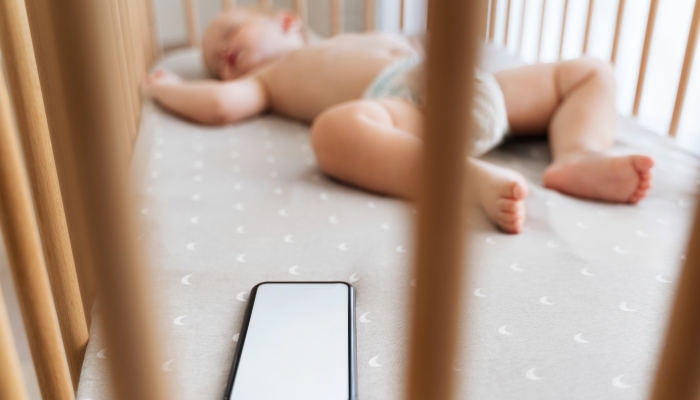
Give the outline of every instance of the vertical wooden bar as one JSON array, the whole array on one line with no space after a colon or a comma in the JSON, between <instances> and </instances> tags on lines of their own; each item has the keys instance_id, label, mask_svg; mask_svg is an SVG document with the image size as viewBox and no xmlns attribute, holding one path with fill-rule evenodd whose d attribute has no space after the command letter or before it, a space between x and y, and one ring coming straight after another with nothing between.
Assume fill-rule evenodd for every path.
<instances>
[{"instance_id":1,"label":"vertical wooden bar","mask_svg":"<svg viewBox=\"0 0 700 400\"><path fill-rule=\"evenodd\" d=\"M400 33L404 33L405 23L405 12L406 14L405 8L405 4L406 0L400 0L399 19L399 27Z\"/></svg>"},{"instance_id":2,"label":"vertical wooden bar","mask_svg":"<svg viewBox=\"0 0 700 400\"><path fill-rule=\"evenodd\" d=\"M92 0L33 0L35 11L50 24L38 33L45 44L56 50L51 75L54 86L47 101L56 105L61 125L57 130L68 137L66 149L72 157L73 166L68 172L73 175L75 201L81 205L79 221L85 234L79 245L86 248L93 266L100 298L101 322L104 327L106 346L112 349L108 360L116 399L143 400L164 400L169 398L164 381L165 376L158 368L162 360L159 353L159 342L155 333L155 319L150 307L148 276L138 252L133 227L135 214L129 207L129 201L134 198L127 183L127 160L117 149L120 132L119 91L116 80L103 78L116 75L112 44L109 29L109 8L105 3Z\"/></svg>"},{"instance_id":3,"label":"vertical wooden bar","mask_svg":"<svg viewBox=\"0 0 700 400\"><path fill-rule=\"evenodd\" d=\"M677 289L665 340L665 344L657 368L655 380L650 399L655 400L689 400L698 399L700 395L700 245L700 201L697 204L694 224L687 249L686 259Z\"/></svg>"},{"instance_id":4,"label":"vertical wooden bar","mask_svg":"<svg viewBox=\"0 0 700 400\"><path fill-rule=\"evenodd\" d=\"M155 60L155 54L153 46L154 42L153 38L151 36L153 32L152 25L147 7L151 0L135 0L138 12L141 32L140 40L144 51L145 69L148 70Z\"/></svg>"},{"instance_id":5,"label":"vertical wooden bar","mask_svg":"<svg viewBox=\"0 0 700 400\"><path fill-rule=\"evenodd\" d=\"M88 339L88 333L63 205L48 127L25 6L23 0L2 0L0 4L0 43L20 137L27 168L43 251L64 346L73 384L76 390Z\"/></svg>"},{"instance_id":6,"label":"vertical wooden bar","mask_svg":"<svg viewBox=\"0 0 700 400\"><path fill-rule=\"evenodd\" d=\"M184 0L187 30L188 36L188 40L190 47L195 47L199 46L200 42L200 37L198 19L198 14L197 9L196 0Z\"/></svg>"},{"instance_id":7,"label":"vertical wooden bar","mask_svg":"<svg viewBox=\"0 0 700 400\"><path fill-rule=\"evenodd\" d=\"M659 3L659 0L651 0L650 8L648 18L643 49L638 78L638 80L633 109L633 115L637 116L639 112L647 68L651 45Z\"/></svg>"},{"instance_id":8,"label":"vertical wooden bar","mask_svg":"<svg viewBox=\"0 0 700 400\"><path fill-rule=\"evenodd\" d=\"M125 36L118 4L121 0L108 0L111 10L110 10L112 29L116 51L117 67L120 75L114 79L119 79L121 94L125 116L125 123L127 126L127 132L125 144L130 151L137 135L138 123L137 105L132 103L139 98L133 95L132 80L130 80L129 69L125 47Z\"/></svg>"},{"instance_id":9,"label":"vertical wooden bar","mask_svg":"<svg viewBox=\"0 0 700 400\"><path fill-rule=\"evenodd\" d=\"M611 61L614 65L616 63L619 45L624 16L625 6L625 0L619 0L618 6L616 23L611 55Z\"/></svg>"},{"instance_id":10,"label":"vertical wooden bar","mask_svg":"<svg viewBox=\"0 0 700 400\"><path fill-rule=\"evenodd\" d=\"M427 102L424 146L417 226L417 244L414 269L417 283L414 295L411 327L408 400L444 400L456 398L454 365L457 355L457 341L463 301L460 291L464 284L463 275L465 268L466 205L470 179L466 175L466 158L471 126L471 114L463 111L471 109L474 77L473 72L477 64L480 25L479 20L481 1L470 1L431 0L429 4L428 23L429 39L427 65Z\"/></svg>"},{"instance_id":11,"label":"vertical wooden bar","mask_svg":"<svg viewBox=\"0 0 700 400\"><path fill-rule=\"evenodd\" d=\"M10 108L10 102L4 77L0 73L0 221L9 262L38 381L43 398L50 399L72 400L74 396L70 373L62 345L59 324L56 316L36 222L33 212L30 191L23 168L21 153Z\"/></svg>"},{"instance_id":12,"label":"vertical wooden bar","mask_svg":"<svg viewBox=\"0 0 700 400\"><path fill-rule=\"evenodd\" d=\"M523 0L521 20L519 36L517 51L518 54L521 54L524 35L525 30L524 32L526 18L527 4L527 0Z\"/></svg>"},{"instance_id":13,"label":"vertical wooden bar","mask_svg":"<svg viewBox=\"0 0 700 400\"><path fill-rule=\"evenodd\" d=\"M560 60L562 59L563 49L565 39L566 25L568 13L569 0L565 0L562 21L560 41L558 56Z\"/></svg>"},{"instance_id":14,"label":"vertical wooden bar","mask_svg":"<svg viewBox=\"0 0 700 400\"><path fill-rule=\"evenodd\" d=\"M15 400L29 400L22 374L20 362L12 335L10 323L2 292L0 289L0 399Z\"/></svg>"},{"instance_id":15,"label":"vertical wooden bar","mask_svg":"<svg viewBox=\"0 0 700 400\"><path fill-rule=\"evenodd\" d=\"M595 0L589 0L587 16L585 31L583 46L583 53L585 56L588 52L590 33L595 2Z\"/></svg>"},{"instance_id":16,"label":"vertical wooden bar","mask_svg":"<svg viewBox=\"0 0 700 400\"><path fill-rule=\"evenodd\" d=\"M343 0L331 0L331 32L333 36L340 34L343 30Z\"/></svg>"},{"instance_id":17,"label":"vertical wooden bar","mask_svg":"<svg viewBox=\"0 0 700 400\"><path fill-rule=\"evenodd\" d=\"M263 9L267 10L271 8L271 0L258 0L258 5Z\"/></svg>"},{"instance_id":18,"label":"vertical wooden bar","mask_svg":"<svg viewBox=\"0 0 700 400\"><path fill-rule=\"evenodd\" d=\"M365 31L370 32L375 30L376 16L376 5L375 0L364 0L364 19Z\"/></svg>"},{"instance_id":19,"label":"vertical wooden bar","mask_svg":"<svg viewBox=\"0 0 700 400\"><path fill-rule=\"evenodd\" d=\"M489 42L494 43L495 41L495 36L497 16L498 4L498 0L490 0L489 23L489 34L488 36Z\"/></svg>"},{"instance_id":20,"label":"vertical wooden bar","mask_svg":"<svg viewBox=\"0 0 700 400\"><path fill-rule=\"evenodd\" d=\"M691 72L695 56L698 39L698 34L700 26L700 0L696 0L690 29L684 59L679 85L678 89L672 118L669 133L673 138L677 135L686 95Z\"/></svg>"},{"instance_id":21,"label":"vertical wooden bar","mask_svg":"<svg viewBox=\"0 0 700 400\"><path fill-rule=\"evenodd\" d=\"M121 58L120 48L123 46L124 56L124 61L117 61L117 65L121 65L126 64L127 79L123 89L128 97L125 100L130 108L129 115L130 115L129 122L131 126L128 130L129 141L133 142L137 133L138 122L140 115L140 96L138 83L139 81L139 64L137 56L138 52L135 46L136 39L134 30L132 28L132 20L128 2L132 0L110 0L113 7L115 1L117 6L112 13L112 18L116 27L113 31L114 34L121 33L121 40L117 39L117 59Z\"/></svg>"},{"instance_id":22,"label":"vertical wooden bar","mask_svg":"<svg viewBox=\"0 0 700 400\"><path fill-rule=\"evenodd\" d=\"M158 31L156 10L155 9L154 2L157 0L142 0L145 8L149 32L149 36L151 41L152 54L152 58L153 62L159 59L162 55L163 51Z\"/></svg>"},{"instance_id":23,"label":"vertical wooden bar","mask_svg":"<svg viewBox=\"0 0 700 400\"><path fill-rule=\"evenodd\" d=\"M505 32L504 41L504 45L507 46L508 42L509 35L510 29L511 6L511 4L512 0L508 0L507 3L506 11Z\"/></svg>"},{"instance_id":24,"label":"vertical wooden bar","mask_svg":"<svg viewBox=\"0 0 700 400\"><path fill-rule=\"evenodd\" d=\"M235 3L234 0L222 0L222 9L225 10L229 10L234 8L235 7Z\"/></svg>"},{"instance_id":25,"label":"vertical wooden bar","mask_svg":"<svg viewBox=\"0 0 700 400\"><path fill-rule=\"evenodd\" d=\"M299 16L304 23L307 23L308 19L307 6L307 0L294 0L294 7L295 11Z\"/></svg>"},{"instance_id":26,"label":"vertical wooden bar","mask_svg":"<svg viewBox=\"0 0 700 400\"><path fill-rule=\"evenodd\" d=\"M542 0L542 5L541 16L540 27L538 43L537 50L537 58L538 62L541 58L541 56L543 37L544 27L546 11L546 6L547 0Z\"/></svg>"}]
</instances>

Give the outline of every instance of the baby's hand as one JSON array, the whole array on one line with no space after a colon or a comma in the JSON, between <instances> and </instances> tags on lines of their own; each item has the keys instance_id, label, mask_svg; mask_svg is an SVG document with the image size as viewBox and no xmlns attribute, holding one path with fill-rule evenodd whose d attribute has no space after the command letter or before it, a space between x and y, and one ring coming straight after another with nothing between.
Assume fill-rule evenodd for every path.
<instances>
[{"instance_id":1,"label":"baby's hand","mask_svg":"<svg viewBox=\"0 0 700 400\"><path fill-rule=\"evenodd\" d=\"M163 85L175 85L180 84L183 80L176 74L166 70L159 69L154 72L145 78L142 83L142 91L144 96L151 97L154 95L153 90L155 87Z\"/></svg>"}]
</instances>

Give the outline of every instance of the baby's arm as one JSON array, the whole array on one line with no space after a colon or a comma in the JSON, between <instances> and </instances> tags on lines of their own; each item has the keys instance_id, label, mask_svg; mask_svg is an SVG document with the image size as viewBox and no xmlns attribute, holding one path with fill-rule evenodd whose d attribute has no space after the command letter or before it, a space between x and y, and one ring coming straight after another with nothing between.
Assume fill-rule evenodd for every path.
<instances>
[{"instance_id":1,"label":"baby's arm","mask_svg":"<svg viewBox=\"0 0 700 400\"><path fill-rule=\"evenodd\" d=\"M227 82L210 80L186 82L174 74L160 70L145 79L143 87L144 93L149 96L169 110L198 122L209 124L223 124L236 122L263 112L268 108L268 97L262 82L257 77L249 77Z\"/></svg>"}]
</instances>

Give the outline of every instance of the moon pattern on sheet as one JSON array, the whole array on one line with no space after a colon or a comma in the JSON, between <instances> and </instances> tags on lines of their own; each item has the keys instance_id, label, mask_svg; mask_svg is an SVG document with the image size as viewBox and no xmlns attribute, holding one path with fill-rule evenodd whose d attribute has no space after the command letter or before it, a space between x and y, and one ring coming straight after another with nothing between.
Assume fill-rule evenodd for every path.
<instances>
[{"instance_id":1,"label":"moon pattern on sheet","mask_svg":"<svg viewBox=\"0 0 700 400\"><path fill-rule=\"evenodd\" d=\"M296 265L289 268L288 272L293 275L300 275L300 272L298 272L298 265Z\"/></svg>"},{"instance_id":2,"label":"moon pattern on sheet","mask_svg":"<svg viewBox=\"0 0 700 400\"><path fill-rule=\"evenodd\" d=\"M522 272L525 270L519 267L517 262L510 265L510 269L517 272Z\"/></svg>"},{"instance_id":3,"label":"moon pattern on sheet","mask_svg":"<svg viewBox=\"0 0 700 400\"><path fill-rule=\"evenodd\" d=\"M176 360L174 359L170 359L162 364L161 366L161 370L165 372L170 372L174 370L171 368L171 364Z\"/></svg>"},{"instance_id":4,"label":"moon pattern on sheet","mask_svg":"<svg viewBox=\"0 0 700 400\"><path fill-rule=\"evenodd\" d=\"M202 176L200 175L196 175L193 177L193 181L196 182L200 182L202 180Z\"/></svg>"},{"instance_id":5,"label":"moon pattern on sheet","mask_svg":"<svg viewBox=\"0 0 700 400\"><path fill-rule=\"evenodd\" d=\"M275 161L275 157L271 155L270 155L266 157L266 161L269 163L274 163Z\"/></svg>"},{"instance_id":6,"label":"moon pattern on sheet","mask_svg":"<svg viewBox=\"0 0 700 400\"><path fill-rule=\"evenodd\" d=\"M338 222L338 220L337 216L334 215L329 218L329 222L333 224L337 224Z\"/></svg>"},{"instance_id":7,"label":"moon pattern on sheet","mask_svg":"<svg viewBox=\"0 0 700 400\"><path fill-rule=\"evenodd\" d=\"M514 333L506 331L507 325L503 325L505 326L501 326L498 330L499 333L503 335L511 335Z\"/></svg>"},{"instance_id":8,"label":"moon pattern on sheet","mask_svg":"<svg viewBox=\"0 0 700 400\"><path fill-rule=\"evenodd\" d=\"M199 160L198 161L194 161L196 162L192 165L197 169L202 169L203 167L203 161Z\"/></svg>"},{"instance_id":9,"label":"moon pattern on sheet","mask_svg":"<svg viewBox=\"0 0 700 400\"><path fill-rule=\"evenodd\" d=\"M142 214L144 215L148 215L149 211L149 209L147 208L143 208L141 211Z\"/></svg>"},{"instance_id":10,"label":"moon pattern on sheet","mask_svg":"<svg viewBox=\"0 0 700 400\"><path fill-rule=\"evenodd\" d=\"M286 235L283 240L287 243L292 243L294 242L293 237L290 233L289 235Z\"/></svg>"},{"instance_id":11,"label":"moon pattern on sheet","mask_svg":"<svg viewBox=\"0 0 700 400\"><path fill-rule=\"evenodd\" d=\"M245 302L248 300L248 292L244 292L246 291L242 292L241 292L236 295L236 298L238 301Z\"/></svg>"},{"instance_id":12,"label":"moon pattern on sheet","mask_svg":"<svg viewBox=\"0 0 700 400\"><path fill-rule=\"evenodd\" d=\"M622 310L628 312L636 312L637 310L629 308L626 302L621 304L620 303L619 308Z\"/></svg>"},{"instance_id":13,"label":"moon pattern on sheet","mask_svg":"<svg viewBox=\"0 0 700 400\"><path fill-rule=\"evenodd\" d=\"M659 225L665 226L669 224L668 220L661 218L657 218L656 221Z\"/></svg>"},{"instance_id":14,"label":"moon pattern on sheet","mask_svg":"<svg viewBox=\"0 0 700 400\"><path fill-rule=\"evenodd\" d=\"M190 222L191 224L195 224L195 225L199 223L199 218L201 217L197 216L194 216L190 218Z\"/></svg>"},{"instance_id":15,"label":"moon pattern on sheet","mask_svg":"<svg viewBox=\"0 0 700 400\"><path fill-rule=\"evenodd\" d=\"M475 296L480 297L486 297L486 295L482 292L482 288L478 288L473 292Z\"/></svg>"},{"instance_id":16,"label":"moon pattern on sheet","mask_svg":"<svg viewBox=\"0 0 700 400\"><path fill-rule=\"evenodd\" d=\"M591 342L582 338L583 333L577 333L573 338L576 342L581 343L589 343Z\"/></svg>"},{"instance_id":17,"label":"moon pattern on sheet","mask_svg":"<svg viewBox=\"0 0 700 400\"><path fill-rule=\"evenodd\" d=\"M642 238L649 238L649 235L642 231L638 230L634 232L636 235Z\"/></svg>"},{"instance_id":18,"label":"moon pattern on sheet","mask_svg":"<svg viewBox=\"0 0 700 400\"><path fill-rule=\"evenodd\" d=\"M97 357L101 359L105 359L107 358L106 355L107 348L102 348L104 349L99 350L97 354Z\"/></svg>"},{"instance_id":19,"label":"moon pattern on sheet","mask_svg":"<svg viewBox=\"0 0 700 400\"><path fill-rule=\"evenodd\" d=\"M159 172L158 171L155 171L151 172L151 177L154 179L158 177L159 176Z\"/></svg>"},{"instance_id":20,"label":"moon pattern on sheet","mask_svg":"<svg viewBox=\"0 0 700 400\"><path fill-rule=\"evenodd\" d=\"M199 201L201 199L201 195L199 193L195 193L191 195L191 199L194 201Z\"/></svg>"},{"instance_id":21,"label":"moon pattern on sheet","mask_svg":"<svg viewBox=\"0 0 700 400\"><path fill-rule=\"evenodd\" d=\"M239 211L243 209L244 207L242 203L238 203L236 204L235 204L234 208Z\"/></svg>"},{"instance_id":22,"label":"moon pattern on sheet","mask_svg":"<svg viewBox=\"0 0 700 400\"><path fill-rule=\"evenodd\" d=\"M376 206L374 202L370 201L367 203L367 207L371 209L377 208L376 207Z\"/></svg>"},{"instance_id":23,"label":"moon pattern on sheet","mask_svg":"<svg viewBox=\"0 0 700 400\"><path fill-rule=\"evenodd\" d=\"M283 193L283 189L278 187L274 190L274 194L279 195L281 195Z\"/></svg>"},{"instance_id":24,"label":"moon pattern on sheet","mask_svg":"<svg viewBox=\"0 0 700 400\"><path fill-rule=\"evenodd\" d=\"M230 157L233 159L238 159L239 157L239 153L235 151L234 151L230 153Z\"/></svg>"},{"instance_id":25,"label":"moon pattern on sheet","mask_svg":"<svg viewBox=\"0 0 700 400\"><path fill-rule=\"evenodd\" d=\"M196 245L197 247L197 243L195 242L191 242L186 245L186 248L191 251L195 251L197 250Z\"/></svg>"},{"instance_id":26,"label":"moon pattern on sheet","mask_svg":"<svg viewBox=\"0 0 700 400\"><path fill-rule=\"evenodd\" d=\"M359 319L361 323L368 323L373 322L367 318L367 316L369 313L370 312L365 312L367 313L362 314Z\"/></svg>"},{"instance_id":27,"label":"moon pattern on sheet","mask_svg":"<svg viewBox=\"0 0 700 400\"><path fill-rule=\"evenodd\" d=\"M397 253L398 252L403 253L406 251L405 248L401 245L396 248Z\"/></svg>"},{"instance_id":28,"label":"moon pattern on sheet","mask_svg":"<svg viewBox=\"0 0 700 400\"><path fill-rule=\"evenodd\" d=\"M553 305L556 304L548 300L548 296L544 296L539 299L539 301L540 303L546 305Z\"/></svg>"},{"instance_id":29,"label":"moon pattern on sheet","mask_svg":"<svg viewBox=\"0 0 700 400\"><path fill-rule=\"evenodd\" d=\"M186 316L187 315L182 315L184 316L180 316L174 319L173 322L176 325L184 325L183 320Z\"/></svg>"},{"instance_id":30,"label":"moon pattern on sheet","mask_svg":"<svg viewBox=\"0 0 700 400\"><path fill-rule=\"evenodd\" d=\"M189 278L194 274L188 274L181 278L181 283L184 285L192 285L192 284L189 280Z\"/></svg>"},{"instance_id":31,"label":"moon pattern on sheet","mask_svg":"<svg viewBox=\"0 0 700 400\"><path fill-rule=\"evenodd\" d=\"M247 262L246 258L247 254L245 253L244 253L237 256L236 259L238 262L243 263Z\"/></svg>"},{"instance_id":32,"label":"moon pattern on sheet","mask_svg":"<svg viewBox=\"0 0 700 400\"><path fill-rule=\"evenodd\" d=\"M612 381L612 385L617 388L624 389L632 387L632 385L626 384L622 382L622 379L623 375L618 375L620 376L616 376Z\"/></svg>"},{"instance_id":33,"label":"moon pattern on sheet","mask_svg":"<svg viewBox=\"0 0 700 400\"><path fill-rule=\"evenodd\" d=\"M278 214L283 217L287 217L288 215L287 209L283 208L278 211Z\"/></svg>"},{"instance_id":34,"label":"moon pattern on sheet","mask_svg":"<svg viewBox=\"0 0 700 400\"><path fill-rule=\"evenodd\" d=\"M196 152L202 152L204 150L204 146L200 144L196 144L198 145L195 145L194 150Z\"/></svg>"},{"instance_id":35,"label":"moon pattern on sheet","mask_svg":"<svg viewBox=\"0 0 700 400\"><path fill-rule=\"evenodd\" d=\"M278 177L278 175L277 171L271 171L269 175L270 177L270 178L274 179Z\"/></svg>"},{"instance_id":36,"label":"moon pattern on sheet","mask_svg":"<svg viewBox=\"0 0 700 400\"><path fill-rule=\"evenodd\" d=\"M581 272L582 275L592 277L597 275L595 275L588 271L588 267L584 267L586 268L582 268L580 272Z\"/></svg>"},{"instance_id":37,"label":"moon pattern on sheet","mask_svg":"<svg viewBox=\"0 0 700 400\"><path fill-rule=\"evenodd\" d=\"M236 232L240 234L246 233L245 232L245 227L243 226L239 226L236 228Z\"/></svg>"},{"instance_id":38,"label":"moon pattern on sheet","mask_svg":"<svg viewBox=\"0 0 700 400\"><path fill-rule=\"evenodd\" d=\"M320 192L319 198L324 201L327 201L329 199L329 195L328 197L327 193L323 192L321 194Z\"/></svg>"},{"instance_id":39,"label":"moon pattern on sheet","mask_svg":"<svg viewBox=\"0 0 700 400\"><path fill-rule=\"evenodd\" d=\"M344 251L349 251L349 249L347 245L347 243L343 242L345 243L341 243L338 247L339 250Z\"/></svg>"},{"instance_id":40,"label":"moon pattern on sheet","mask_svg":"<svg viewBox=\"0 0 700 400\"><path fill-rule=\"evenodd\" d=\"M386 223L383 223L381 226L382 229L385 230L390 230L390 226Z\"/></svg>"},{"instance_id":41,"label":"moon pattern on sheet","mask_svg":"<svg viewBox=\"0 0 700 400\"><path fill-rule=\"evenodd\" d=\"M584 222L578 221L576 224L577 227L581 229L588 229L588 226L583 223Z\"/></svg>"},{"instance_id":42,"label":"moon pattern on sheet","mask_svg":"<svg viewBox=\"0 0 700 400\"><path fill-rule=\"evenodd\" d=\"M357 275L357 273L353 273L349 278L349 282L352 283L359 281L360 278Z\"/></svg>"},{"instance_id":43,"label":"moon pattern on sheet","mask_svg":"<svg viewBox=\"0 0 700 400\"><path fill-rule=\"evenodd\" d=\"M368 363L370 367L374 367L377 368L382 366L382 365L378 363L379 355L376 355L370 359Z\"/></svg>"},{"instance_id":44,"label":"moon pattern on sheet","mask_svg":"<svg viewBox=\"0 0 700 400\"><path fill-rule=\"evenodd\" d=\"M530 368L526 373L526 378L530 380L542 380L543 378L536 375L535 372L536 368Z\"/></svg>"},{"instance_id":45,"label":"moon pattern on sheet","mask_svg":"<svg viewBox=\"0 0 700 400\"><path fill-rule=\"evenodd\" d=\"M549 240L546 244L546 246L552 248L556 248L560 246L555 242L553 240Z\"/></svg>"},{"instance_id":46,"label":"moon pattern on sheet","mask_svg":"<svg viewBox=\"0 0 700 400\"><path fill-rule=\"evenodd\" d=\"M687 208L689 207L691 203L689 200L685 199L681 199L678 201L678 205L682 208Z\"/></svg>"},{"instance_id":47,"label":"moon pattern on sheet","mask_svg":"<svg viewBox=\"0 0 700 400\"><path fill-rule=\"evenodd\" d=\"M485 240L486 243L490 245L495 245L496 243L496 241L491 237L487 237Z\"/></svg>"},{"instance_id":48,"label":"moon pattern on sheet","mask_svg":"<svg viewBox=\"0 0 700 400\"><path fill-rule=\"evenodd\" d=\"M240 334L241 333L235 333L237 334L233 335L232 339L234 342L238 342Z\"/></svg>"},{"instance_id":49,"label":"moon pattern on sheet","mask_svg":"<svg viewBox=\"0 0 700 400\"><path fill-rule=\"evenodd\" d=\"M241 190L242 188L242 184L240 183L234 183L233 187L235 191L236 190Z\"/></svg>"},{"instance_id":50,"label":"moon pattern on sheet","mask_svg":"<svg viewBox=\"0 0 700 400\"><path fill-rule=\"evenodd\" d=\"M662 274L658 274L655 279L659 282L664 283L670 283L671 281L664 278Z\"/></svg>"},{"instance_id":51,"label":"moon pattern on sheet","mask_svg":"<svg viewBox=\"0 0 700 400\"><path fill-rule=\"evenodd\" d=\"M551 199L549 200L547 200L545 204L549 207L556 207L557 205L555 201Z\"/></svg>"},{"instance_id":52,"label":"moon pattern on sheet","mask_svg":"<svg viewBox=\"0 0 700 400\"><path fill-rule=\"evenodd\" d=\"M623 254L623 255L628 253L627 251L623 249L619 246L615 246L614 249L615 252L619 254Z\"/></svg>"}]
</instances>

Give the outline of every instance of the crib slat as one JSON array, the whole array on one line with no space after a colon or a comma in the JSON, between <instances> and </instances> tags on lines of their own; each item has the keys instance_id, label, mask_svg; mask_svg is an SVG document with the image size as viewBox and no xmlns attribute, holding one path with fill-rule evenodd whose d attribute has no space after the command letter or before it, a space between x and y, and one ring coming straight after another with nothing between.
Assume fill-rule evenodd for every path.
<instances>
[{"instance_id":1,"label":"crib slat","mask_svg":"<svg viewBox=\"0 0 700 400\"><path fill-rule=\"evenodd\" d=\"M307 0L294 0L294 7L295 11L304 23L307 23L308 19L307 8Z\"/></svg>"},{"instance_id":2,"label":"crib slat","mask_svg":"<svg viewBox=\"0 0 700 400\"><path fill-rule=\"evenodd\" d=\"M524 31L526 18L527 4L527 0L523 0L522 5L522 10L520 28L517 50L517 54L521 54L524 35Z\"/></svg>"},{"instance_id":3,"label":"crib slat","mask_svg":"<svg viewBox=\"0 0 700 400\"><path fill-rule=\"evenodd\" d=\"M331 0L331 34L334 36L340 34L343 30L343 0Z\"/></svg>"},{"instance_id":4,"label":"crib slat","mask_svg":"<svg viewBox=\"0 0 700 400\"><path fill-rule=\"evenodd\" d=\"M119 0L109 0L112 29L116 51L117 65L119 74L120 88L122 93L121 98L124 105L125 122L127 126L128 137L124 138L129 149L137 133L137 105L133 103L136 99L134 95L129 72L129 65L127 65L127 56L125 48L125 34L119 10Z\"/></svg>"},{"instance_id":5,"label":"crib slat","mask_svg":"<svg viewBox=\"0 0 700 400\"><path fill-rule=\"evenodd\" d=\"M22 374L20 362L15 345L11 330L10 323L2 291L0 290L0 399L25 400L29 399Z\"/></svg>"},{"instance_id":6,"label":"crib slat","mask_svg":"<svg viewBox=\"0 0 700 400\"><path fill-rule=\"evenodd\" d=\"M23 0L3 0L0 4L0 46L4 57L6 73L27 168L43 251L67 359L74 387L76 388L88 339L88 333L65 215L47 122L25 6Z\"/></svg>"},{"instance_id":7,"label":"crib slat","mask_svg":"<svg viewBox=\"0 0 700 400\"><path fill-rule=\"evenodd\" d=\"M644 43L637 84L633 109L633 115L637 116L639 113L643 91L648 62L651 46L659 2L659 0L651 0L646 30Z\"/></svg>"},{"instance_id":8,"label":"crib slat","mask_svg":"<svg viewBox=\"0 0 700 400\"><path fill-rule=\"evenodd\" d=\"M224 10L228 10L232 9L236 6L234 0L222 0L222 9Z\"/></svg>"},{"instance_id":9,"label":"crib slat","mask_svg":"<svg viewBox=\"0 0 700 400\"><path fill-rule=\"evenodd\" d=\"M587 16L582 53L585 55L588 53L591 25L592 27L592 20L595 2L595 0L589 0Z\"/></svg>"},{"instance_id":10,"label":"crib slat","mask_svg":"<svg viewBox=\"0 0 700 400\"><path fill-rule=\"evenodd\" d=\"M116 0L118 3L118 20L121 30L128 76L127 88L129 95L128 101L132 110L128 113L133 116L130 122L132 126L129 130L129 141L134 142L137 134L138 121L141 113L139 86L141 76L139 54L136 45L137 39L135 31L132 29L133 23L132 16L129 5L130 0Z\"/></svg>"},{"instance_id":11,"label":"crib slat","mask_svg":"<svg viewBox=\"0 0 700 400\"><path fill-rule=\"evenodd\" d=\"M558 57L561 61L562 57L564 44L566 28L566 25L568 13L569 0L565 0L562 21L559 49Z\"/></svg>"},{"instance_id":12,"label":"crib slat","mask_svg":"<svg viewBox=\"0 0 700 400\"><path fill-rule=\"evenodd\" d=\"M489 33L488 38L489 42L494 43L495 41L495 35L497 15L498 4L498 0L490 0L489 19Z\"/></svg>"},{"instance_id":13,"label":"crib slat","mask_svg":"<svg viewBox=\"0 0 700 400\"><path fill-rule=\"evenodd\" d=\"M460 291L463 285L466 225L466 208L468 192L472 190L466 171L465 155L469 141L471 113L463 111L471 109L474 80L472 73L476 65L480 31L479 14L480 1L431 0L429 4L427 78L426 132L423 151L423 166L416 234L417 249L414 256L416 284L413 301L407 398L411 400L446 399L455 398L455 379L454 366L463 300Z\"/></svg>"},{"instance_id":14,"label":"crib slat","mask_svg":"<svg viewBox=\"0 0 700 400\"><path fill-rule=\"evenodd\" d=\"M616 23L611 55L611 61L614 65L616 63L619 45L624 16L625 6L625 0L619 0Z\"/></svg>"},{"instance_id":15,"label":"crib slat","mask_svg":"<svg viewBox=\"0 0 700 400\"><path fill-rule=\"evenodd\" d=\"M149 66L150 66L163 55L163 50L158 31L156 11L154 7L154 0L141 0L142 3L145 10L145 15L148 28L148 40L150 40L150 45L152 52L152 57Z\"/></svg>"},{"instance_id":16,"label":"crib slat","mask_svg":"<svg viewBox=\"0 0 700 400\"><path fill-rule=\"evenodd\" d=\"M687 44L677 95L670 127L669 134L674 137L677 135L686 95L691 72L695 56L698 39L698 33L700 30L700 1L696 0L690 29Z\"/></svg>"},{"instance_id":17,"label":"crib slat","mask_svg":"<svg viewBox=\"0 0 700 400\"><path fill-rule=\"evenodd\" d=\"M686 252L686 259L676 291L675 298L665 338L665 345L657 366L655 381L651 394L650 399L655 400L686 400L697 399L700 392L700 247L696 244L700 243L700 202L697 202L694 224Z\"/></svg>"},{"instance_id":18,"label":"crib slat","mask_svg":"<svg viewBox=\"0 0 700 400\"><path fill-rule=\"evenodd\" d=\"M38 231L32 207L30 191L22 163L22 158L11 112L9 96L4 78L0 73L0 221L9 262L39 385L43 398L50 399L73 400L73 388L52 298Z\"/></svg>"},{"instance_id":19,"label":"crib slat","mask_svg":"<svg viewBox=\"0 0 700 400\"><path fill-rule=\"evenodd\" d=\"M196 0L184 0L185 8L186 21L188 37L188 42L190 47L195 47L199 46L200 42L200 37L198 19L198 12L197 7Z\"/></svg>"},{"instance_id":20,"label":"crib slat","mask_svg":"<svg viewBox=\"0 0 700 400\"><path fill-rule=\"evenodd\" d=\"M265 10L267 10L271 8L271 0L258 0L258 3L259 7Z\"/></svg>"},{"instance_id":21,"label":"crib slat","mask_svg":"<svg viewBox=\"0 0 700 400\"><path fill-rule=\"evenodd\" d=\"M364 21L365 31L370 32L375 30L376 12L376 4L375 0L364 0Z\"/></svg>"},{"instance_id":22,"label":"crib slat","mask_svg":"<svg viewBox=\"0 0 700 400\"><path fill-rule=\"evenodd\" d=\"M504 46L506 46L507 48L510 29L511 6L511 4L512 0L508 0L506 10L505 32L504 35Z\"/></svg>"},{"instance_id":23,"label":"crib slat","mask_svg":"<svg viewBox=\"0 0 700 400\"><path fill-rule=\"evenodd\" d=\"M537 58L538 62L541 58L542 46L543 39L544 27L546 12L546 6L547 0L542 0L542 5L539 36L537 48Z\"/></svg>"},{"instance_id":24,"label":"crib slat","mask_svg":"<svg viewBox=\"0 0 700 400\"><path fill-rule=\"evenodd\" d=\"M103 3L90 0L74 0L59 2L52 0L32 0L40 21L48 22L44 28L37 31L45 45L56 51L47 72L53 87L47 100L55 107L57 131L66 136L66 146L60 150L65 150L74 162L67 172L73 184L73 201L80 206L78 220L84 234L79 245L85 249L93 266L100 295L100 321L104 327L106 345L110 348L108 363L116 399L125 400L164 400L169 398L164 380L168 376L159 370L159 365L165 361L159 354L159 342L155 335L155 319L150 308L152 303L146 290L147 276L136 247L132 218L135 213L129 211L129 202L132 198L127 181L126 157L117 144L120 133L118 102L119 92L117 80L103 78L116 75L113 60L114 49L110 40L108 7Z\"/></svg>"},{"instance_id":25,"label":"crib slat","mask_svg":"<svg viewBox=\"0 0 700 400\"><path fill-rule=\"evenodd\" d=\"M399 29L400 33L404 33L405 23L405 1L407 0L400 0L399 19Z\"/></svg>"}]
</instances>

